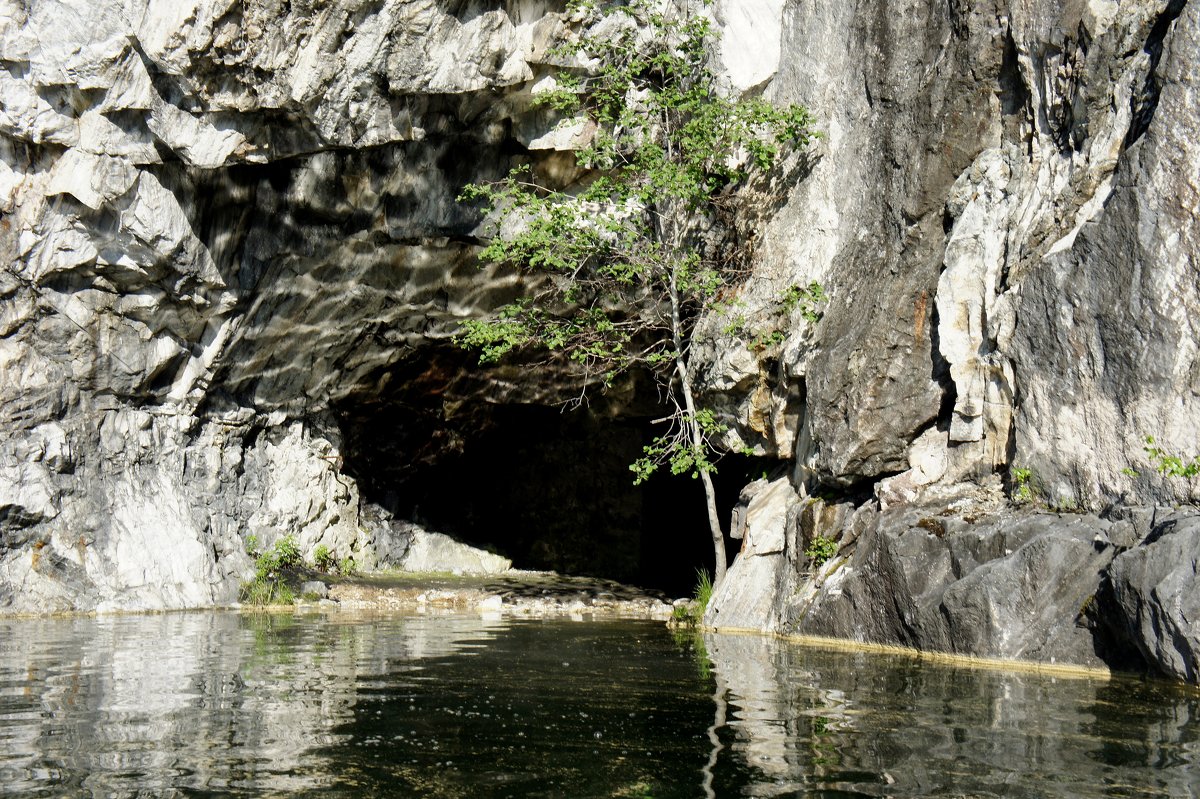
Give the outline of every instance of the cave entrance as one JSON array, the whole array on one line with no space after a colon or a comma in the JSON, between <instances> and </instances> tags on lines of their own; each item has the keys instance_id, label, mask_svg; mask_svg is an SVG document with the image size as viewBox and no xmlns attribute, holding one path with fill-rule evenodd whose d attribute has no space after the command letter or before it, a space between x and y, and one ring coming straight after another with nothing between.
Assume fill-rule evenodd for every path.
<instances>
[{"instance_id":1,"label":"cave entrance","mask_svg":"<svg viewBox=\"0 0 1200 799\"><path fill-rule=\"evenodd\" d=\"M454 424L445 420L444 403L414 404L412 392L404 398L378 398L339 410L345 442L345 470L357 480L364 498L397 516L509 557L517 568L550 569L566 574L608 578L681 596L691 594L698 568L713 570L713 556L700 481L671 475L666 471L635 487L629 466L659 429L650 423L654 416L615 417L587 407L574 410L527 404L478 404L465 411L459 407ZM737 455L723 458L715 478L721 516L725 524L751 469L763 464ZM726 542L731 554L739 542Z\"/></svg>"}]
</instances>

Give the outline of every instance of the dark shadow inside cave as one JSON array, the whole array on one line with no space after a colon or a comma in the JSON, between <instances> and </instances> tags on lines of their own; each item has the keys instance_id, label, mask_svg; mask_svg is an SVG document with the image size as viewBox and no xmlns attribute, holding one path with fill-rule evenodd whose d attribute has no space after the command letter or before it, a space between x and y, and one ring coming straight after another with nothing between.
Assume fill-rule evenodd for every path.
<instances>
[{"instance_id":1,"label":"dark shadow inside cave","mask_svg":"<svg viewBox=\"0 0 1200 799\"><path fill-rule=\"evenodd\" d=\"M698 569L713 569L713 553L700 481L663 472L636 487L629 466L659 429L652 424L653 416L612 416L590 407L570 411L539 405L474 403L468 408L458 408L448 421L442 397L408 391L391 396L380 396L340 407L346 471L358 481L364 499L384 507L396 516L508 556L517 568L550 569L566 574L604 577L680 596L691 594ZM730 454L721 460L715 480L721 517L725 527L742 486L768 464L758 460ZM740 542L726 540L731 558ZM395 383L411 389L415 382L406 379Z\"/></svg>"}]
</instances>

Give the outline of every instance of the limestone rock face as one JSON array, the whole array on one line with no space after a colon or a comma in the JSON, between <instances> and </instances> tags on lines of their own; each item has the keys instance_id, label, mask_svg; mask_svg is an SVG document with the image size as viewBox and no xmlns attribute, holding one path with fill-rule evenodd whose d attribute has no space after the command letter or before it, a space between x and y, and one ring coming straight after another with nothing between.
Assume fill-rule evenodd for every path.
<instances>
[{"instance_id":1,"label":"limestone rock face","mask_svg":"<svg viewBox=\"0 0 1200 799\"><path fill-rule=\"evenodd\" d=\"M910 500L939 484L967 483L1014 466L1032 469L1050 503L1088 507L1186 497L1189 486L1165 484L1144 468L1143 437L1153 434L1176 450L1195 450L1194 336L1187 320L1195 306L1197 187L1194 54L1200 11L1181 2L1144 2L912 4L862 0L832 8L792 2L777 9L782 51L766 96L812 107L824 133L803 178L756 232L756 269L731 311L782 333L780 343L752 352L720 338L729 321L718 314L707 327L714 342L704 376L715 404L726 409L734 444L749 443L767 455L797 459L798 480L859 488L902 474ZM832 295L816 325L778 311L785 291L817 280ZM915 461L940 461L935 474Z\"/></svg>"},{"instance_id":2,"label":"limestone rock face","mask_svg":"<svg viewBox=\"0 0 1200 799\"><path fill-rule=\"evenodd\" d=\"M233 601L249 566L244 543L251 534L264 546L292 534L309 554L318 544L367 568L394 555L394 531L361 512L357 483L343 471L343 442L334 408L347 397L377 394L392 365L411 356L415 347L447 340L458 319L512 296L512 279L478 271L474 259L476 214L454 199L465 182L497 176L552 125L527 109L529 85L563 20L536 1L497 9L486 3L83 2L0 3L0 239L0 608L19 611L200 606ZM546 389L484 380L494 396ZM553 159L522 155L549 170Z\"/></svg>"},{"instance_id":3,"label":"limestone rock face","mask_svg":"<svg viewBox=\"0 0 1200 799\"><path fill-rule=\"evenodd\" d=\"M1141 450L1147 434L1172 451L1194 455L1200 422L1196 335L1200 153L1196 85L1200 5L1179 0L985 0L981 2L724 0L711 9L725 36L714 58L731 90L812 108L823 138L752 189L756 203L739 231L752 250L750 279L700 324L698 386L729 427L727 444L788 462L788 473L747 498L742 517L745 547L714 607L734 626L815 632L977 654L1094 663L1101 632L1170 674L1195 680L1194 657L1185 601L1159 608L1147 597L1192 586L1169 562L1186 554L1188 522L1146 541L1145 508L1195 499L1193 482L1158 476ZM184 607L230 602L250 566L244 543L294 535L307 554L320 545L367 568L400 561L410 542L362 493L391 479L348 464L348 440L369 447L379 418L405 427L388 442L403 468L422 468L479 432L479 407L564 400L561 373L520 364L482 371L449 342L458 322L517 296L514 276L476 267L481 218L456 199L462 186L526 165L563 187L581 178L570 152L582 133L529 106L533 90L557 67L551 49L572 23L561 6L540 0L377 2L0 0L0 462L0 611ZM815 324L786 296L815 280L828 294ZM803 554L817 535L838 542L839 554L816 568ZM1011 507L1018 473L1036 513ZM1103 625L1078 613L1094 593Z\"/></svg>"},{"instance_id":4,"label":"limestone rock face","mask_svg":"<svg viewBox=\"0 0 1200 799\"><path fill-rule=\"evenodd\" d=\"M1055 247L1022 287L1013 334L1013 366L1022 397L1015 424L1017 457L1044 475L1049 492L1091 505L1124 497L1195 500L1195 485L1185 480L1163 481L1143 466L1142 443L1148 434L1176 453L1195 451L1200 420L1197 389L1200 376L1194 310L1200 300L1200 150L1196 145L1200 122L1193 111L1200 98L1195 55L1200 44L1200 10L1193 4L1184 7L1157 50L1149 51L1157 70L1142 86L1134 84L1134 112L1103 206L1094 208L1094 221L1080 226L1077 235ZM1156 94L1157 107L1146 104Z\"/></svg>"},{"instance_id":5,"label":"limestone rock face","mask_svg":"<svg viewBox=\"0 0 1200 799\"><path fill-rule=\"evenodd\" d=\"M965 653L1095 664L1137 662L1194 682L1194 637L1184 592L1194 590L1185 532L1137 546L1150 530L1137 521L1158 505L1195 500L1196 481L1160 476L1143 449L1148 435L1167 451L1193 457L1199 437L1195 316L1199 307L1197 67L1200 7L1178 0L1056 3L999 1L941 4L861 0L835 8L790 2L780 8L782 51L766 96L809 105L822 122L824 137L801 171L803 178L756 231L756 277L727 305L759 325L754 334L772 346L721 340L729 319L715 313L704 328L712 342L701 380L730 425L729 443L792 461L798 495L830 496L848 509L824 533L842 544L842 555L814 571L800 554L808 539L799 532L757 589L741 584L724 605L766 607L759 626ZM831 296L815 325L780 311L786 291L816 280ZM1044 511L1091 511L1087 516L1028 515L1008 501L1013 497ZM970 498L972 523L952 525L963 497ZM1093 605L1120 634L1079 613ZM1091 603L1110 582L1120 601Z\"/></svg>"}]
</instances>

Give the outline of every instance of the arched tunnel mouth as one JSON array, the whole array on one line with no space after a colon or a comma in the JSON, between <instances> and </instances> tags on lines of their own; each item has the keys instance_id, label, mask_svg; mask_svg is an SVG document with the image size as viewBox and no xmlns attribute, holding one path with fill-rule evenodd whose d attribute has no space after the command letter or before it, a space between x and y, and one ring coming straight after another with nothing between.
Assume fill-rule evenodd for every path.
<instances>
[{"instance_id":1,"label":"arched tunnel mouth","mask_svg":"<svg viewBox=\"0 0 1200 799\"><path fill-rule=\"evenodd\" d=\"M663 469L637 487L629 465L642 454L642 447L662 432L663 407L643 399L617 413L604 398L572 408L548 404L448 399L444 377L471 366L452 352L394 369L384 388L350 397L336 408L344 443L344 468L357 482L364 500L382 507L392 515L510 558L516 567L615 580L677 596L690 595L700 569L713 571L714 557L701 481ZM722 457L713 478L730 557L741 542L728 540L728 519L743 486L777 462L731 454Z\"/></svg>"}]
</instances>

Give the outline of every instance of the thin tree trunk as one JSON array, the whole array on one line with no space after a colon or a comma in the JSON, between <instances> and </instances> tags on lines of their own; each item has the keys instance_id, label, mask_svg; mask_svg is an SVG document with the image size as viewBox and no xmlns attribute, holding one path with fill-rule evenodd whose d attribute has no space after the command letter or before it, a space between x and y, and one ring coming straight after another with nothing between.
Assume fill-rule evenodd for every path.
<instances>
[{"instance_id":1,"label":"thin tree trunk","mask_svg":"<svg viewBox=\"0 0 1200 799\"><path fill-rule=\"evenodd\" d=\"M683 327L678 286L678 260L673 257L671 261L669 289L671 308L671 324L675 355L675 366L684 400L688 431L697 456L704 451L703 433L697 420L696 409L685 356ZM727 570L727 559L724 537L717 509L715 493L710 474L706 471L699 469L700 479L704 489L707 512L714 553L714 573L712 582L714 589L723 581ZM662 216L656 216L659 242L667 242L673 254L681 252L682 229L677 225L669 232L665 229ZM667 136L666 145L668 158L673 161L675 156L672 140ZM670 121L665 108L663 114L664 129L669 128Z\"/></svg>"},{"instance_id":2,"label":"thin tree trunk","mask_svg":"<svg viewBox=\"0 0 1200 799\"><path fill-rule=\"evenodd\" d=\"M699 456L704 450L704 437L699 424L686 361L684 355L683 336L677 280L677 264L671 264L670 294L672 318L672 332L675 348L675 368L679 378L689 436L695 452ZM713 581L714 589L724 578L727 570L725 542L716 504L715 492L709 472L698 468L701 482L704 488L708 518L713 545L715 562Z\"/></svg>"}]
</instances>

